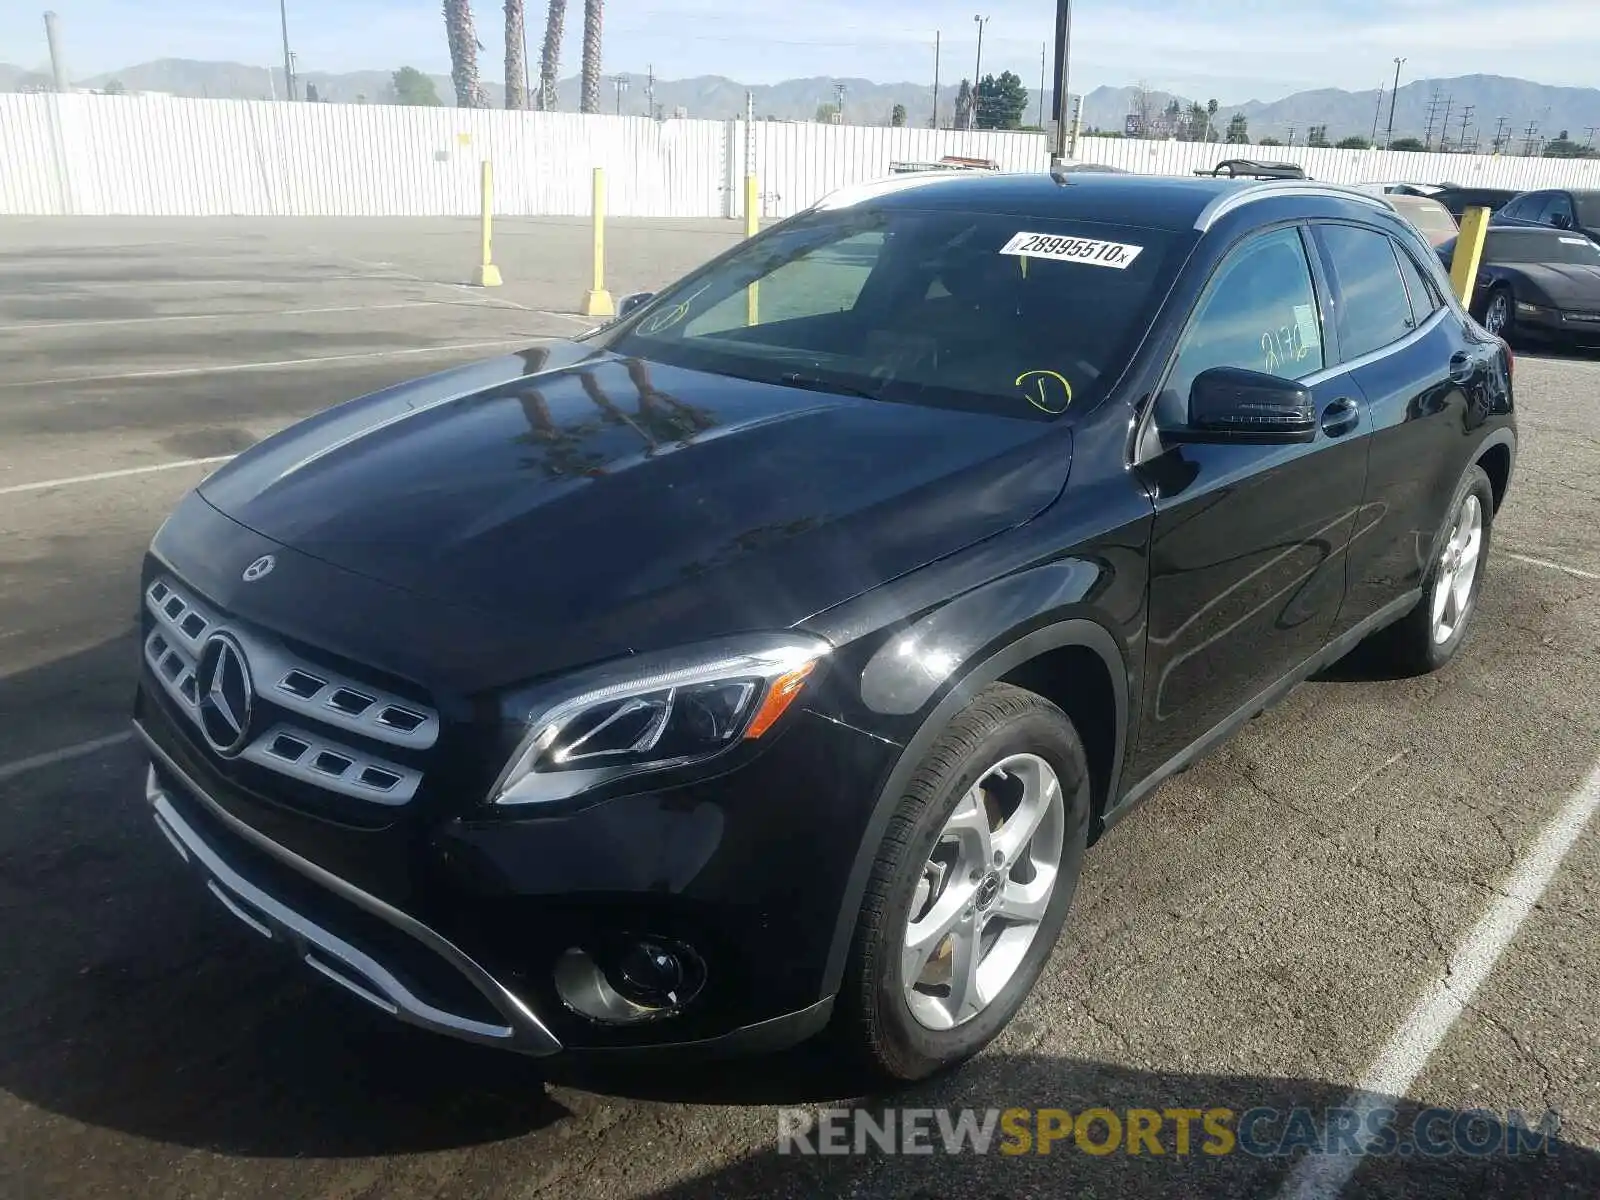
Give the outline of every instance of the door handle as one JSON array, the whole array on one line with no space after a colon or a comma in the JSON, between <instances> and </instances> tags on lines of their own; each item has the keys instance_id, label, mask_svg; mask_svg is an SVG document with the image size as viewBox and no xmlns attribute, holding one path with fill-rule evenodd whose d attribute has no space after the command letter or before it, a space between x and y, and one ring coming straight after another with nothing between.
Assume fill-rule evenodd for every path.
<instances>
[{"instance_id":1,"label":"door handle","mask_svg":"<svg viewBox=\"0 0 1600 1200\"><path fill-rule=\"evenodd\" d=\"M1360 418L1359 408L1354 400L1346 397L1332 401L1322 412L1320 423L1322 430L1328 437L1340 437L1352 431L1358 426Z\"/></svg>"}]
</instances>

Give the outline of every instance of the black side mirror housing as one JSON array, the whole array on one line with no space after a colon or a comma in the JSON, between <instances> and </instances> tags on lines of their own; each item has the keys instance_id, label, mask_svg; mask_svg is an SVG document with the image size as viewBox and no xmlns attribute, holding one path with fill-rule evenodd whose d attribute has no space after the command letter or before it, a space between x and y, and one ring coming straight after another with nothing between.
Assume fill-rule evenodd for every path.
<instances>
[{"instance_id":1,"label":"black side mirror housing","mask_svg":"<svg viewBox=\"0 0 1600 1200\"><path fill-rule=\"evenodd\" d=\"M1193 382L1189 402L1187 428L1170 432L1171 440L1189 443L1278 445L1310 443L1316 440L1317 420L1314 399L1309 390L1296 382L1277 376L1234 367L1218 367L1202 372Z\"/></svg>"},{"instance_id":2,"label":"black side mirror housing","mask_svg":"<svg viewBox=\"0 0 1600 1200\"><path fill-rule=\"evenodd\" d=\"M654 294L649 292L642 292L628 295L621 300L617 311L617 315L619 319L627 316L652 299Z\"/></svg>"}]
</instances>

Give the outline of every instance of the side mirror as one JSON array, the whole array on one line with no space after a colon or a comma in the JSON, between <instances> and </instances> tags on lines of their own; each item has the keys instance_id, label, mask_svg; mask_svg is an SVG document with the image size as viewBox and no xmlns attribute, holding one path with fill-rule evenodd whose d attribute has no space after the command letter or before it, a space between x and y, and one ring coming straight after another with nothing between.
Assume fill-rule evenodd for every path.
<instances>
[{"instance_id":1,"label":"side mirror","mask_svg":"<svg viewBox=\"0 0 1600 1200\"><path fill-rule=\"evenodd\" d=\"M621 300L618 307L617 314L619 319L626 317L653 298L654 293L642 292L628 295Z\"/></svg>"},{"instance_id":2,"label":"side mirror","mask_svg":"<svg viewBox=\"0 0 1600 1200\"><path fill-rule=\"evenodd\" d=\"M1189 402L1188 427L1170 433L1171 440L1190 443L1275 445L1309 443L1315 440L1317 423L1314 399L1308 389L1289 379L1239 368L1219 367L1202 372L1193 382Z\"/></svg>"}]
</instances>

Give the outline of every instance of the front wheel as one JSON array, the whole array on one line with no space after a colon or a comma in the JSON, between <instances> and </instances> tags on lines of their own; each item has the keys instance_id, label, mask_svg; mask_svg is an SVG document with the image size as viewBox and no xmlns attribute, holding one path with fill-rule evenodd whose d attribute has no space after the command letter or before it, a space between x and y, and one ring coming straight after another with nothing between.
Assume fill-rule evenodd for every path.
<instances>
[{"instance_id":1,"label":"front wheel","mask_svg":"<svg viewBox=\"0 0 1600 1200\"><path fill-rule=\"evenodd\" d=\"M1090 811L1089 775L1083 747L1070 721L1054 704L1024 689L998 683L981 691L930 747L905 791L877 853L852 945L834 1029L852 1056L882 1081L915 1081L972 1057L1001 1032L1026 1000L1056 943L1076 888L1087 839Z\"/></svg>"},{"instance_id":2,"label":"front wheel","mask_svg":"<svg viewBox=\"0 0 1600 1200\"><path fill-rule=\"evenodd\" d=\"M1503 287L1497 287L1490 293L1485 306L1483 324L1486 331L1495 336L1510 341L1515 334L1515 308L1513 299L1509 290Z\"/></svg>"}]
</instances>

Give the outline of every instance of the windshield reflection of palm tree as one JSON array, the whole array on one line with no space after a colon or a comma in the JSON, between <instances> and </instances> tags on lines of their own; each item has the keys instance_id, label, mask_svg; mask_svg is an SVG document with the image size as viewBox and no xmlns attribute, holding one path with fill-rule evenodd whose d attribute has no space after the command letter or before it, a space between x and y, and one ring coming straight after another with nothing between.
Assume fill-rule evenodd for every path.
<instances>
[{"instance_id":1,"label":"windshield reflection of palm tree","mask_svg":"<svg viewBox=\"0 0 1600 1200\"><path fill-rule=\"evenodd\" d=\"M630 358L623 363L638 395L638 417L648 431L653 454L656 439L675 441L680 445L689 445L696 435L718 424L709 410L684 403L675 397L658 389L650 378L648 364L640 358Z\"/></svg>"}]
</instances>

